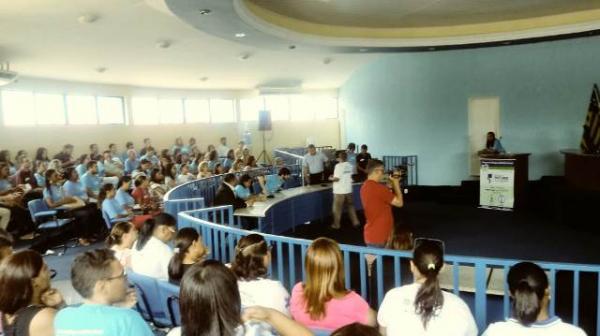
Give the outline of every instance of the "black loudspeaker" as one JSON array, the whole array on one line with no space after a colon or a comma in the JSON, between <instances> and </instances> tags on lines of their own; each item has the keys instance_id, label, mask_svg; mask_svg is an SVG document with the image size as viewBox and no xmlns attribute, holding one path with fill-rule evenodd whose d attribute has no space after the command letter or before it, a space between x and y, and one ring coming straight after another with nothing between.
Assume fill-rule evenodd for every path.
<instances>
[{"instance_id":1,"label":"black loudspeaker","mask_svg":"<svg viewBox=\"0 0 600 336\"><path fill-rule=\"evenodd\" d=\"M271 131L272 129L271 115L270 111L264 110L260 110L262 111L259 111L258 119L259 123L259 131Z\"/></svg>"}]
</instances>

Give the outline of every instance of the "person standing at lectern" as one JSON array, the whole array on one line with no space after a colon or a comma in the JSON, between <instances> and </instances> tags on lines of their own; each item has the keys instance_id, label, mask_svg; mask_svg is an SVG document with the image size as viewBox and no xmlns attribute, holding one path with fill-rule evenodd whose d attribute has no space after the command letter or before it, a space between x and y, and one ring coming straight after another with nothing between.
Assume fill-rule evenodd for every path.
<instances>
[{"instance_id":1,"label":"person standing at lectern","mask_svg":"<svg viewBox=\"0 0 600 336\"><path fill-rule=\"evenodd\" d=\"M501 143L499 139L496 138L495 133L491 131L487 133L486 144L486 148L482 150L478 153L480 154L503 154L506 152Z\"/></svg>"},{"instance_id":2,"label":"person standing at lectern","mask_svg":"<svg viewBox=\"0 0 600 336\"><path fill-rule=\"evenodd\" d=\"M348 154L345 152L340 152L338 158L338 163L335 167L333 176L329 178L333 183L333 220L332 229L340 229L340 222L344 205L347 205L348 214L354 227L361 225L357 216L353 202L352 182L353 168L352 164L347 160Z\"/></svg>"},{"instance_id":3,"label":"person standing at lectern","mask_svg":"<svg viewBox=\"0 0 600 336\"><path fill-rule=\"evenodd\" d=\"M364 239L367 246L371 247L384 248L386 243L393 232L394 220L392 210L392 206L399 207L403 207L404 203L400 185L400 175L390 175L389 179L392 185L393 193L387 187L380 183L383 179L385 175L385 170L383 162L376 159L368 161L367 168L368 177L361 189L360 194L366 220L366 224L364 230Z\"/></svg>"},{"instance_id":4,"label":"person standing at lectern","mask_svg":"<svg viewBox=\"0 0 600 336\"><path fill-rule=\"evenodd\" d=\"M311 143L308 147L308 153L304 156L303 161L303 168L305 183L311 185L319 184L323 181L324 164L327 160L326 156L321 153L316 151L316 147Z\"/></svg>"}]
</instances>

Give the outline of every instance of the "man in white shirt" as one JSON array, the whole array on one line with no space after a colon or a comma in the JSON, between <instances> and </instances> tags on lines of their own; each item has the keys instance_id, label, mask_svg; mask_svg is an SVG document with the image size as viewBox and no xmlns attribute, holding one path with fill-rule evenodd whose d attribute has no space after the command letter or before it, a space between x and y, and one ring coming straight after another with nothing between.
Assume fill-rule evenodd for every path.
<instances>
[{"instance_id":1,"label":"man in white shirt","mask_svg":"<svg viewBox=\"0 0 600 336\"><path fill-rule=\"evenodd\" d=\"M339 229L342 212L344 204L347 204L348 214L354 227L358 227L360 223L355 210L353 203L352 183L353 167L347 160L347 152L340 152L338 158L338 163L335 167L333 176L329 178L333 183L333 192L334 196L333 201L333 223L331 227L334 229Z\"/></svg>"},{"instance_id":2,"label":"man in white shirt","mask_svg":"<svg viewBox=\"0 0 600 336\"><path fill-rule=\"evenodd\" d=\"M321 152L317 152L315 147L312 143L308 147L308 153L304 156L303 161L303 167L305 182L308 184L313 185L321 183L323 179L324 163L328 160Z\"/></svg>"},{"instance_id":3,"label":"man in white shirt","mask_svg":"<svg viewBox=\"0 0 600 336\"><path fill-rule=\"evenodd\" d=\"M221 157L226 157L230 149L229 148L227 145L227 138L225 137L221 137L220 139L220 143L217 147L218 156Z\"/></svg>"}]
</instances>

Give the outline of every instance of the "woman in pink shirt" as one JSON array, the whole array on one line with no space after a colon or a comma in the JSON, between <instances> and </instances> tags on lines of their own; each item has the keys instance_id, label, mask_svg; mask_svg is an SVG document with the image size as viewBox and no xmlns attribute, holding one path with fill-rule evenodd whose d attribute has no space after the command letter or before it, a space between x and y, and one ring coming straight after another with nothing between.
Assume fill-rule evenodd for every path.
<instances>
[{"instance_id":1,"label":"woman in pink shirt","mask_svg":"<svg viewBox=\"0 0 600 336\"><path fill-rule=\"evenodd\" d=\"M296 284L292 291L290 302L290 313L295 320L308 327L314 329L334 330L345 325L357 322L374 326L376 325L376 315L365 300L358 294L345 288L344 268L341 252L337 243L329 238L318 238L307 248L305 263L306 282Z\"/></svg>"}]
</instances>

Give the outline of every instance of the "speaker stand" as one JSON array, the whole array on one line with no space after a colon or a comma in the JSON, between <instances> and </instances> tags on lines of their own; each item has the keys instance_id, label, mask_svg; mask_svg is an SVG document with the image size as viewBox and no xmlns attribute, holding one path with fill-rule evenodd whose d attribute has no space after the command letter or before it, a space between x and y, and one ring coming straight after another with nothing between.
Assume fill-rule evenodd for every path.
<instances>
[{"instance_id":1,"label":"speaker stand","mask_svg":"<svg viewBox=\"0 0 600 336\"><path fill-rule=\"evenodd\" d=\"M272 164L272 161L269 155L266 150L266 142L265 131L261 131L262 133L262 150L259 155L257 159L257 162L260 162L261 158L263 159L263 163L270 165Z\"/></svg>"}]
</instances>

